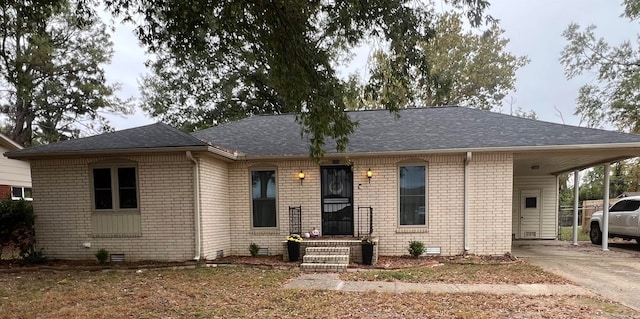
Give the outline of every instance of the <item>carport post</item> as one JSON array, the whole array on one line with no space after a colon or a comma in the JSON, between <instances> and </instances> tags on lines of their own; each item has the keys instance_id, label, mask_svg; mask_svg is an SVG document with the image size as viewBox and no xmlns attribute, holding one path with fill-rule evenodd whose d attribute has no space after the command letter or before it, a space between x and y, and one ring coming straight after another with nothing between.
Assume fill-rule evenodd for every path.
<instances>
[{"instance_id":1,"label":"carport post","mask_svg":"<svg viewBox=\"0 0 640 319\"><path fill-rule=\"evenodd\" d=\"M574 192L573 215L573 245L576 246L578 245L578 216L579 194L579 171L575 169L574 174Z\"/></svg>"},{"instance_id":2,"label":"carport post","mask_svg":"<svg viewBox=\"0 0 640 319\"><path fill-rule=\"evenodd\" d=\"M602 251L609 251L608 246L608 237L609 215L609 195L610 173L610 164L608 163L604 165L604 182L603 189L604 187L603 201L603 220L602 225L603 223L602 236Z\"/></svg>"}]
</instances>

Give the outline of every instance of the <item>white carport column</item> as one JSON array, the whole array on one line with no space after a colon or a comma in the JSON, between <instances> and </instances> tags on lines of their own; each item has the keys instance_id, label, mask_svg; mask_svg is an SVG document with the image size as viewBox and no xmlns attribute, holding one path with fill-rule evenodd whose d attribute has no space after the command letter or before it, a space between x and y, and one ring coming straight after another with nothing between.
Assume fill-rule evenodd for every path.
<instances>
[{"instance_id":1,"label":"white carport column","mask_svg":"<svg viewBox=\"0 0 640 319\"><path fill-rule=\"evenodd\" d=\"M610 164L608 163L604 165L604 183L603 187L604 191L603 198L603 220L602 225L603 223L602 236L602 251L609 251L608 246L608 239L609 217L609 195L610 173Z\"/></svg>"},{"instance_id":2,"label":"white carport column","mask_svg":"<svg viewBox=\"0 0 640 319\"><path fill-rule=\"evenodd\" d=\"M575 171L574 172L574 191L573 214L573 245L576 246L578 245L578 216L579 194L579 171L577 170Z\"/></svg>"}]
</instances>

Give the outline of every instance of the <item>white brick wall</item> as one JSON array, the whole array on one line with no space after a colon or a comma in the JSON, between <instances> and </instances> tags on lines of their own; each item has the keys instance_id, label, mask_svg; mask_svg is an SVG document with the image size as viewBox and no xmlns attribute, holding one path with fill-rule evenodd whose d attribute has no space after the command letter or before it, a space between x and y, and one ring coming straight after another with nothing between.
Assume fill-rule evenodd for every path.
<instances>
[{"instance_id":1,"label":"white brick wall","mask_svg":"<svg viewBox=\"0 0 640 319\"><path fill-rule=\"evenodd\" d=\"M368 157L341 159L342 164L353 163L354 181L354 229L357 234L357 206L370 206L374 207L374 235L379 238L379 251L381 255L407 255L408 241L421 240L429 247L440 247L443 255L455 255L463 252L463 233L464 155L426 155L424 156ZM254 162L240 162L229 165L229 178L231 222L233 238L230 252L235 255L249 255L248 246L252 242L269 249L271 254L282 254L282 242L288 233L288 206L303 206L303 230L307 231L313 227L321 227L319 166L312 161L293 160L289 161ZM470 201L470 252L478 254L502 254L510 250L511 238L512 155L504 153L484 154L474 154L470 167L469 197ZM427 166L428 227L398 227L398 165L424 162ZM274 231L253 230L250 223L251 207L249 171L251 167L272 167L278 170L278 229ZM305 173L305 179L302 186L296 174L302 169ZM374 175L369 183L365 173L370 167ZM362 230L367 231L367 225L362 225Z\"/></svg>"},{"instance_id":2,"label":"white brick wall","mask_svg":"<svg viewBox=\"0 0 640 319\"><path fill-rule=\"evenodd\" d=\"M224 255L231 254L230 231L229 200L229 182L228 167L227 163L208 157L198 158L200 169L200 193L201 225L202 229L201 236L203 253L201 257L205 259L215 259L218 251L222 250Z\"/></svg>"},{"instance_id":3,"label":"white brick wall","mask_svg":"<svg viewBox=\"0 0 640 319\"><path fill-rule=\"evenodd\" d=\"M44 253L51 258L72 259L93 259L96 251L104 247L112 253L124 253L126 260L188 260L194 257L193 163L183 153L114 157L113 160L128 160L137 162L138 170L141 237L116 238L94 237L91 230L91 208L90 163L109 159L104 157L93 157L74 159L33 160L31 164L34 193L34 211L36 215L36 230L37 246L44 249ZM93 246L89 249L81 247L84 242L90 242Z\"/></svg>"},{"instance_id":4,"label":"white brick wall","mask_svg":"<svg viewBox=\"0 0 640 319\"><path fill-rule=\"evenodd\" d=\"M53 258L78 259L92 259L97 249L104 248L113 253L125 253L127 259L187 260L194 257L193 164L183 153L113 158L138 162L141 226L142 236L126 238L98 238L91 234L91 192L89 178L89 164L105 158L34 160L32 164L38 246L44 248L47 255ZM220 249L227 255L249 255L249 243L254 242L274 254L282 254L282 243L289 231L288 206L302 206L303 231L308 231L313 227L321 228L320 167L312 160L241 161L228 164L208 157L198 158L200 165L202 258L213 259ZM443 255L454 255L463 252L463 215L464 155L426 155L418 156L341 158L341 164L352 164L354 176L354 229L357 234L357 206L370 206L374 207L374 235L379 238L379 254L384 255L405 255L409 240L421 240L429 247L440 247ZM505 153L475 153L470 164L470 252L478 254L501 254L510 250L511 238L513 156ZM424 162L427 166L428 227L398 227L398 165ZM277 190L278 226L274 231L251 228L250 172L251 168L275 168L277 172ZM370 183L365 174L370 167L374 175ZM300 169L306 173L302 186L298 176ZM82 242L92 242L92 249L83 249ZM367 224L359 229L367 231Z\"/></svg>"},{"instance_id":5,"label":"white brick wall","mask_svg":"<svg viewBox=\"0 0 640 319\"><path fill-rule=\"evenodd\" d=\"M513 154L502 153L486 154L473 154L473 159L470 164L469 201L469 221L470 227L469 234L470 252L478 254L503 254L511 250L512 220L513 163Z\"/></svg>"}]
</instances>

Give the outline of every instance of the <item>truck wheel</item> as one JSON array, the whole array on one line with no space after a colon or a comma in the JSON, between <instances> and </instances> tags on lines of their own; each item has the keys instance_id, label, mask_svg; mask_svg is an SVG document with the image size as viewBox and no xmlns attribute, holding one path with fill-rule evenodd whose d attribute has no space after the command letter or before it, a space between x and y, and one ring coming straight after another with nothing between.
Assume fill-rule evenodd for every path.
<instances>
[{"instance_id":1,"label":"truck wheel","mask_svg":"<svg viewBox=\"0 0 640 319\"><path fill-rule=\"evenodd\" d=\"M598 245L602 244L602 233L597 223L595 223L591 225L590 234L590 239L593 244L597 244Z\"/></svg>"}]
</instances>

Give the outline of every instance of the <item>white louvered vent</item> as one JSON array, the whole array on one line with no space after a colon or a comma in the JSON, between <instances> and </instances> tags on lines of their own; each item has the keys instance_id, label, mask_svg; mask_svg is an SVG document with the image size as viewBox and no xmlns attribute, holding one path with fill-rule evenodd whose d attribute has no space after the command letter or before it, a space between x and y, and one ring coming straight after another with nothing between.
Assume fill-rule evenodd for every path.
<instances>
[{"instance_id":1,"label":"white louvered vent","mask_svg":"<svg viewBox=\"0 0 640 319\"><path fill-rule=\"evenodd\" d=\"M441 253L441 247L426 247L425 255L440 255Z\"/></svg>"},{"instance_id":2,"label":"white louvered vent","mask_svg":"<svg viewBox=\"0 0 640 319\"><path fill-rule=\"evenodd\" d=\"M111 262L124 262L125 260L125 255L123 254L111 254L110 257Z\"/></svg>"},{"instance_id":3,"label":"white louvered vent","mask_svg":"<svg viewBox=\"0 0 640 319\"><path fill-rule=\"evenodd\" d=\"M525 237L530 238L536 238L537 236L536 237L536 233L535 231L533 232L525 232Z\"/></svg>"}]
</instances>

